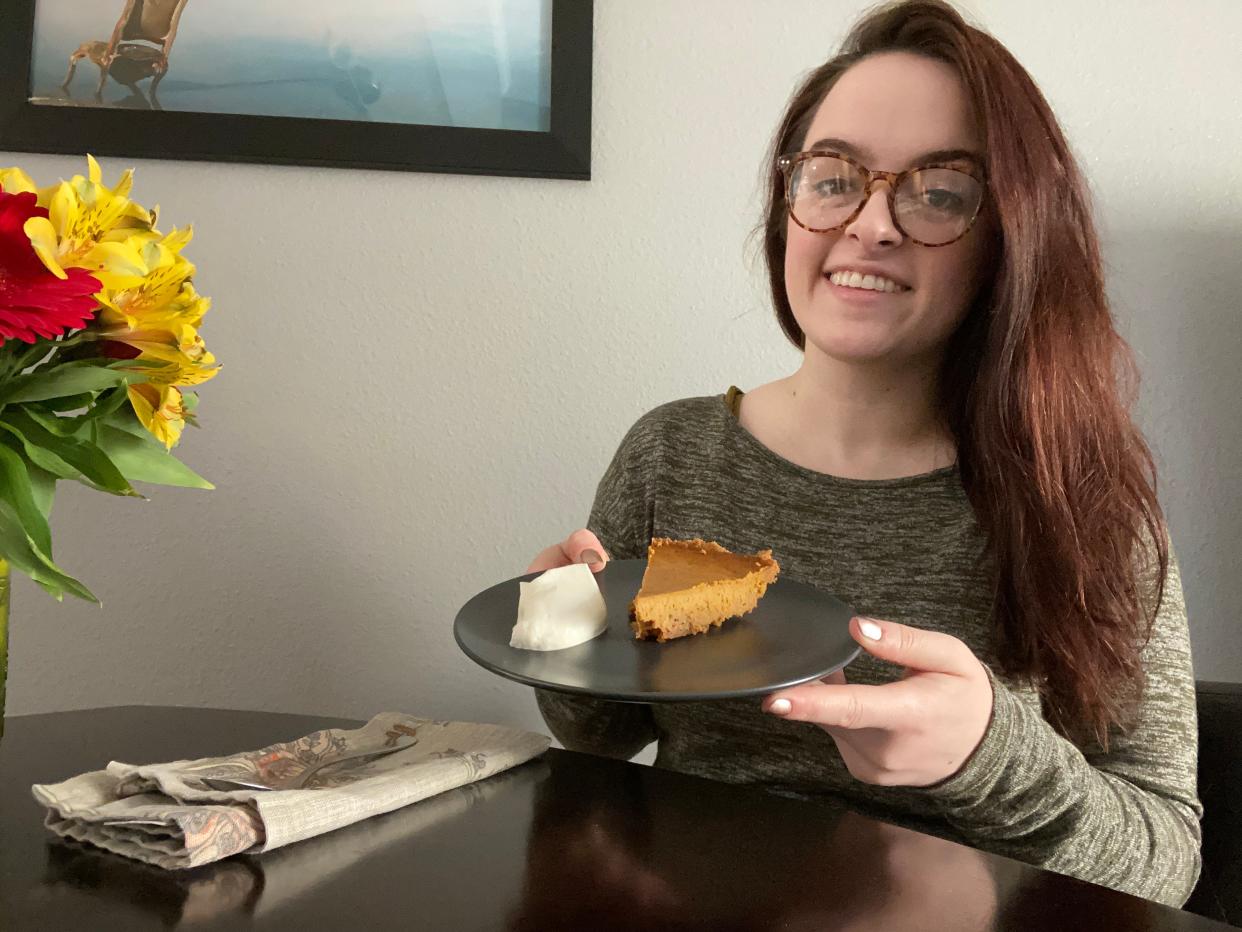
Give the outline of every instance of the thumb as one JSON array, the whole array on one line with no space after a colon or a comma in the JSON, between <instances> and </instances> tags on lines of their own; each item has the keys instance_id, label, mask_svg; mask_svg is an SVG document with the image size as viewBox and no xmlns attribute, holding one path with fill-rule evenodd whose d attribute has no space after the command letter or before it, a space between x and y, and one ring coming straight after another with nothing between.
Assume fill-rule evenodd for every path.
<instances>
[{"instance_id":1,"label":"thumb","mask_svg":"<svg viewBox=\"0 0 1242 932\"><path fill-rule=\"evenodd\" d=\"M605 549L597 536L591 530L583 528L570 534L560 546L567 563L587 563L593 572L598 572L603 569L608 559Z\"/></svg>"},{"instance_id":2,"label":"thumb","mask_svg":"<svg viewBox=\"0 0 1242 932\"><path fill-rule=\"evenodd\" d=\"M944 633L929 631L893 622L867 617L856 617L850 622L851 633L861 646L871 655L916 671L968 675L978 662L968 647L960 640Z\"/></svg>"}]
</instances>

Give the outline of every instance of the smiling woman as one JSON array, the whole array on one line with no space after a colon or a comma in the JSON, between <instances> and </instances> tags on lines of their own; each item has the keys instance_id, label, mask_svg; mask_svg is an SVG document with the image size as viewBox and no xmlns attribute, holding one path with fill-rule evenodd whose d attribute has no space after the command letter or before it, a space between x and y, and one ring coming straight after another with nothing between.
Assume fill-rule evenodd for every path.
<instances>
[{"instance_id":1,"label":"smiling woman","mask_svg":"<svg viewBox=\"0 0 1242 932\"><path fill-rule=\"evenodd\" d=\"M788 217L783 225L785 294L806 353L828 357L815 365L832 367L834 361L899 358L931 377L930 367L938 366L945 341L960 323L983 281L983 265L992 242L988 217L974 230L984 193L982 146L970 102L953 68L941 62L903 51L869 57L841 75L833 91L809 115L809 126L795 128L792 143L807 150L778 160ZM876 289L876 276L890 285ZM875 170L856 160L865 156Z\"/></svg>"},{"instance_id":2,"label":"smiling woman","mask_svg":"<svg viewBox=\"0 0 1242 932\"><path fill-rule=\"evenodd\" d=\"M911 0L879 8L856 25L838 55L807 75L781 118L766 166L767 190L762 230L776 320L803 355L796 372L753 390L672 402L644 416L625 437L598 489L587 527L539 553L529 569L643 556L652 537L712 539L737 552L771 548L786 577L827 590L860 610L850 629L866 653L841 677L787 689L764 699L637 706L545 692L537 694L546 721L567 747L626 758L656 740L656 765L802 796L834 796L893 820L1163 902L1184 903L1199 872L1199 840L1193 672L1180 579L1157 498L1151 455L1130 417L1130 361L1108 307L1089 199L1063 133L1033 79L1003 46L940 0Z\"/></svg>"}]
</instances>

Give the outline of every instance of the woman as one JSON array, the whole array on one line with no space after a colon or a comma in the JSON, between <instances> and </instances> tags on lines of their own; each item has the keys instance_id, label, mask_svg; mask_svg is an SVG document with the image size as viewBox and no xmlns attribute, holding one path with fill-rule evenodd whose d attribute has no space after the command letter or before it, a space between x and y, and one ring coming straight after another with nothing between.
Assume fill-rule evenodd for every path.
<instances>
[{"instance_id":1,"label":"woman","mask_svg":"<svg viewBox=\"0 0 1242 932\"><path fill-rule=\"evenodd\" d=\"M778 322L804 355L796 373L752 391L674 402L645 415L627 434L599 487L587 527L539 554L530 569L642 556L652 535L714 539L736 551L772 547L785 575L838 594L860 612L850 628L866 653L842 675L753 700L629 706L541 691L538 704L553 733L568 747L625 758L658 740L657 765L799 795L839 797L862 811L1170 904L1183 904L1198 877L1199 841L1193 672L1180 580L1156 496L1153 461L1129 414L1123 379L1129 359L1108 310L1087 191L1056 120L1030 77L1001 45L937 0L917 0L876 10L856 26L839 55L813 72L793 96L774 141L764 225L765 252Z\"/></svg>"}]
</instances>

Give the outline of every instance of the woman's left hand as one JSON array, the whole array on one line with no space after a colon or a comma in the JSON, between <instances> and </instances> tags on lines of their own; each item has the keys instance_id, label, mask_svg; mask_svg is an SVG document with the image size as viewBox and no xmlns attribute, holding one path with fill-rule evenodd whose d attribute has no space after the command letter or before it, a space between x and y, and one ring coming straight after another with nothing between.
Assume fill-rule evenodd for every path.
<instances>
[{"instance_id":1,"label":"woman's left hand","mask_svg":"<svg viewBox=\"0 0 1242 932\"><path fill-rule=\"evenodd\" d=\"M878 686L847 684L841 672L823 681L784 689L765 698L763 710L784 718L816 724L833 737L850 773L863 782L888 786L928 786L956 774L978 746L989 724L993 700L990 679L982 664L962 641L949 635L873 619L853 618L849 626L854 637L870 655L906 667L903 679Z\"/></svg>"}]
</instances>

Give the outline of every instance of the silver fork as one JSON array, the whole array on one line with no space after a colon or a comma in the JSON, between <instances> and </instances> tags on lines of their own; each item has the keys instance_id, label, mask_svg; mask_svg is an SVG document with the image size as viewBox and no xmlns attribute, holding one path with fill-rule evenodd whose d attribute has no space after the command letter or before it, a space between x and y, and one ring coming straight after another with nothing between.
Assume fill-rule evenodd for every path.
<instances>
[{"instance_id":1,"label":"silver fork","mask_svg":"<svg viewBox=\"0 0 1242 932\"><path fill-rule=\"evenodd\" d=\"M418 743L416 739L394 747L368 751L361 751L320 762L292 779L273 784L222 777L214 777L195 775L197 779L209 788L224 792L241 789L247 789L263 791L297 789L303 788L320 770L348 761L375 760L407 749Z\"/></svg>"}]
</instances>

